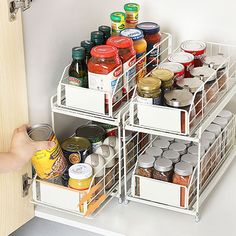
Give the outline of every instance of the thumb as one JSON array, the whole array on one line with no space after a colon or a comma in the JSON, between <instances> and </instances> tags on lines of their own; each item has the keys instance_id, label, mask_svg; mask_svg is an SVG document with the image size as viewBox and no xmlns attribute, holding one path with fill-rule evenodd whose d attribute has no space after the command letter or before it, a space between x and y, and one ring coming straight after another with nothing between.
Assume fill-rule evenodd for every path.
<instances>
[{"instance_id":1,"label":"thumb","mask_svg":"<svg viewBox=\"0 0 236 236\"><path fill-rule=\"evenodd\" d=\"M34 145L37 150L37 151L46 149L50 149L54 147L55 145L55 143L51 141L37 141L33 143L35 144Z\"/></svg>"}]
</instances>

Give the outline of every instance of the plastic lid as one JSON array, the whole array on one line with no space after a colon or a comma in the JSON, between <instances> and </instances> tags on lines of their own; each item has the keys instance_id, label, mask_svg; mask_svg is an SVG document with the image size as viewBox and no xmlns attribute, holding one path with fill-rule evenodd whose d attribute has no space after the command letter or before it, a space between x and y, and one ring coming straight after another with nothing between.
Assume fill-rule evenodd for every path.
<instances>
[{"instance_id":1,"label":"plastic lid","mask_svg":"<svg viewBox=\"0 0 236 236\"><path fill-rule=\"evenodd\" d=\"M172 161L173 164L174 162L174 164L178 162L179 162L180 156L180 154L176 151L172 150L168 150L163 152L163 157L168 159Z\"/></svg>"},{"instance_id":2,"label":"plastic lid","mask_svg":"<svg viewBox=\"0 0 236 236\"><path fill-rule=\"evenodd\" d=\"M198 162L198 158L197 155L188 154L184 154L181 158L181 161L184 162L191 164L194 168L196 166Z\"/></svg>"},{"instance_id":3,"label":"plastic lid","mask_svg":"<svg viewBox=\"0 0 236 236\"><path fill-rule=\"evenodd\" d=\"M172 143L169 147L170 150L175 150L173 151L181 152L186 150L186 145L182 143L176 142L174 143Z\"/></svg>"},{"instance_id":4,"label":"plastic lid","mask_svg":"<svg viewBox=\"0 0 236 236\"><path fill-rule=\"evenodd\" d=\"M187 89L192 93L194 93L200 88L199 92L204 90L204 83L200 78L196 77L193 78L186 78L179 80L176 82L177 86L181 87L179 88Z\"/></svg>"},{"instance_id":5,"label":"plastic lid","mask_svg":"<svg viewBox=\"0 0 236 236\"><path fill-rule=\"evenodd\" d=\"M137 86L139 90L144 90L151 91L160 89L161 85L161 80L153 77L143 77L145 78L140 78L138 81Z\"/></svg>"},{"instance_id":6,"label":"plastic lid","mask_svg":"<svg viewBox=\"0 0 236 236\"><path fill-rule=\"evenodd\" d=\"M97 178L98 177L105 175L104 174L103 166L105 165L105 161L103 157L100 155L94 153L86 157L85 162L86 163L92 166L93 170L94 170L94 175L95 173Z\"/></svg>"},{"instance_id":7,"label":"plastic lid","mask_svg":"<svg viewBox=\"0 0 236 236\"><path fill-rule=\"evenodd\" d=\"M197 155L198 157L198 146L192 146L188 148L188 153L192 154L193 155ZM205 148L201 146L201 150L200 151L202 157L205 153Z\"/></svg>"},{"instance_id":8,"label":"plastic lid","mask_svg":"<svg viewBox=\"0 0 236 236\"><path fill-rule=\"evenodd\" d=\"M136 3L128 3L124 5L124 9L125 11L134 12L138 12L140 9L140 5Z\"/></svg>"},{"instance_id":9,"label":"plastic lid","mask_svg":"<svg viewBox=\"0 0 236 236\"><path fill-rule=\"evenodd\" d=\"M104 39L104 35L103 32L99 31L94 31L92 32L91 33L91 41L94 41L94 39L99 39L103 40Z\"/></svg>"},{"instance_id":10,"label":"plastic lid","mask_svg":"<svg viewBox=\"0 0 236 236\"><path fill-rule=\"evenodd\" d=\"M201 51L206 49L206 43L202 41L196 40L186 40L188 41L184 41L181 45L182 46L180 46L182 50L187 51L193 52L196 51Z\"/></svg>"},{"instance_id":11,"label":"plastic lid","mask_svg":"<svg viewBox=\"0 0 236 236\"><path fill-rule=\"evenodd\" d=\"M124 22L126 18L126 14L123 12L113 12L112 14L111 12L110 18L112 21L117 22Z\"/></svg>"},{"instance_id":12,"label":"plastic lid","mask_svg":"<svg viewBox=\"0 0 236 236\"><path fill-rule=\"evenodd\" d=\"M82 47L75 47L73 48L72 49L72 58L75 59L81 59L81 60L85 58L85 49Z\"/></svg>"},{"instance_id":13,"label":"plastic lid","mask_svg":"<svg viewBox=\"0 0 236 236\"><path fill-rule=\"evenodd\" d=\"M228 121L226 118L220 117L216 117L213 121L213 123L218 125L222 128L220 129L224 129L227 125Z\"/></svg>"},{"instance_id":14,"label":"plastic lid","mask_svg":"<svg viewBox=\"0 0 236 236\"><path fill-rule=\"evenodd\" d=\"M206 129L206 131L213 132L216 136L217 137L220 135L221 131L221 126L220 126L216 124L210 124Z\"/></svg>"},{"instance_id":15,"label":"plastic lid","mask_svg":"<svg viewBox=\"0 0 236 236\"><path fill-rule=\"evenodd\" d=\"M73 165L69 168L69 177L73 179L81 180L89 178L93 175L93 171L92 167L88 164L84 163L81 163Z\"/></svg>"},{"instance_id":16,"label":"plastic lid","mask_svg":"<svg viewBox=\"0 0 236 236\"><path fill-rule=\"evenodd\" d=\"M206 66L201 66L203 67L197 67L193 68L190 72L191 75L195 77L199 77L204 83L210 76L212 78L208 81L212 81L216 79L217 78L217 74L215 70Z\"/></svg>"},{"instance_id":17,"label":"plastic lid","mask_svg":"<svg viewBox=\"0 0 236 236\"><path fill-rule=\"evenodd\" d=\"M218 115L218 117L226 118L228 121L229 122L233 115L231 111L227 110L222 110Z\"/></svg>"},{"instance_id":18,"label":"plastic lid","mask_svg":"<svg viewBox=\"0 0 236 236\"><path fill-rule=\"evenodd\" d=\"M111 35L111 27L104 25L100 26L99 26L98 30L104 34L105 38L109 38Z\"/></svg>"},{"instance_id":19,"label":"plastic lid","mask_svg":"<svg viewBox=\"0 0 236 236\"><path fill-rule=\"evenodd\" d=\"M114 148L114 149L118 154L119 148L119 141L117 137L115 136L110 136L106 138L103 143L104 145L108 145Z\"/></svg>"},{"instance_id":20,"label":"plastic lid","mask_svg":"<svg viewBox=\"0 0 236 236\"><path fill-rule=\"evenodd\" d=\"M175 173L181 176L188 176L192 174L193 166L188 163L184 162L180 162L176 164L174 170Z\"/></svg>"},{"instance_id":21,"label":"plastic lid","mask_svg":"<svg viewBox=\"0 0 236 236\"><path fill-rule=\"evenodd\" d=\"M218 68L221 64L221 68L222 68L226 67L228 63L227 58L222 55L224 54L219 54L215 56L207 56L204 61L204 63L210 67L212 67L214 69L218 69Z\"/></svg>"},{"instance_id":22,"label":"plastic lid","mask_svg":"<svg viewBox=\"0 0 236 236\"><path fill-rule=\"evenodd\" d=\"M129 37L130 38L134 41L142 39L144 36L142 31L138 29L125 29L123 30L122 30L120 34L123 36Z\"/></svg>"},{"instance_id":23,"label":"plastic lid","mask_svg":"<svg viewBox=\"0 0 236 236\"><path fill-rule=\"evenodd\" d=\"M146 155L147 154L154 157L160 157L161 156L163 152L161 148L157 147L148 147L150 148L146 149L145 153L146 151Z\"/></svg>"},{"instance_id":24,"label":"plastic lid","mask_svg":"<svg viewBox=\"0 0 236 236\"><path fill-rule=\"evenodd\" d=\"M174 53L170 55L169 54L168 60L171 62L185 63L192 62L194 60L194 56L192 54L184 52L176 52L178 53Z\"/></svg>"},{"instance_id":25,"label":"plastic lid","mask_svg":"<svg viewBox=\"0 0 236 236\"><path fill-rule=\"evenodd\" d=\"M167 92L164 95L165 103L170 106L173 107L185 107L190 105L193 99L193 94L186 90L182 90L174 89L174 90Z\"/></svg>"},{"instance_id":26,"label":"plastic lid","mask_svg":"<svg viewBox=\"0 0 236 236\"><path fill-rule=\"evenodd\" d=\"M138 158L138 166L142 168L149 168L153 167L155 159L155 158L149 155L145 155L145 154L141 156Z\"/></svg>"},{"instance_id":27,"label":"plastic lid","mask_svg":"<svg viewBox=\"0 0 236 236\"><path fill-rule=\"evenodd\" d=\"M184 66L182 64L175 62L166 62L161 64L160 63L159 68L163 69L167 69L175 73L177 73L183 71L184 71Z\"/></svg>"},{"instance_id":28,"label":"plastic lid","mask_svg":"<svg viewBox=\"0 0 236 236\"><path fill-rule=\"evenodd\" d=\"M124 36L112 36L107 40L106 44L112 46L116 47L117 48L128 48L133 46L133 42L131 38Z\"/></svg>"},{"instance_id":29,"label":"plastic lid","mask_svg":"<svg viewBox=\"0 0 236 236\"><path fill-rule=\"evenodd\" d=\"M100 58L109 58L114 57L118 55L118 50L114 47L107 45L99 45L101 46L96 46L92 48L91 53L92 56Z\"/></svg>"},{"instance_id":30,"label":"plastic lid","mask_svg":"<svg viewBox=\"0 0 236 236\"><path fill-rule=\"evenodd\" d=\"M215 141L216 137L215 133L207 131L204 131L202 134L201 138L204 140L204 139L209 140L210 144L211 144Z\"/></svg>"},{"instance_id":31,"label":"plastic lid","mask_svg":"<svg viewBox=\"0 0 236 236\"><path fill-rule=\"evenodd\" d=\"M158 147L162 149L165 149L169 147L170 144L171 143L166 140L164 140L158 139L160 140L156 140L153 142L153 146L156 147Z\"/></svg>"},{"instance_id":32,"label":"plastic lid","mask_svg":"<svg viewBox=\"0 0 236 236\"><path fill-rule=\"evenodd\" d=\"M160 27L157 23L151 22L143 22L138 24L137 24L136 28L143 31L145 34L149 34L158 33L160 31Z\"/></svg>"},{"instance_id":33,"label":"plastic lid","mask_svg":"<svg viewBox=\"0 0 236 236\"><path fill-rule=\"evenodd\" d=\"M171 160L164 158L159 158L155 161L154 166L154 167L157 171L164 172L169 171L173 169L172 162Z\"/></svg>"},{"instance_id":34,"label":"plastic lid","mask_svg":"<svg viewBox=\"0 0 236 236\"><path fill-rule=\"evenodd\" d=\"M88 40L83 40L85 41L81 41L81 47L85 48L85 50L90 52L90 51L94 45L94 43L93 42Z\"/></svg>"},{"instance_id":35,"label":"plastic lid","mask_svg":"<svg viewBox=\"0 0 236 236\"><path fill-rule=\"evenodd\" d=\"M95 153L101 155L105 160L107 164L106 167L109 168L114 166L115 164L115 150L110 146L106 145L102 145L98 147L94 152Z\"/></svg>"}]
</instances>

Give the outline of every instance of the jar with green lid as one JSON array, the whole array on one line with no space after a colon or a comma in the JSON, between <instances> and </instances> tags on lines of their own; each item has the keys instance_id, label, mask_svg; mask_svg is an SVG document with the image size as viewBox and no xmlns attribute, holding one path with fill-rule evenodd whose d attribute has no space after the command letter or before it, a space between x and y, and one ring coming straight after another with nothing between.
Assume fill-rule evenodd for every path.
<instances>
[{"instance_id":1,"label":"jar with green lid","mask_svg":"<svg viewBox=\"0 0 236 236\"><path fill-rule=\"evenodd\" d=\"M93 47L95 46L93 42L89 40L83 40L85 41L81 41L81 48L82 46L85 50L85 60L87 65L88 61L91 57L90 50L91 52L92 47Z\"/></svg>"},{"instance_id":2,"label":"jar with green lid","mask_svg":"<svg viewBox=\"0 0 236 236\"><path fill-rule=\"evenodd\" d=\"M138 96L137 98L138 102L146 104L157 105L161 105L161 88L160 90L161 84L161 80L153 77L143 77L145 78L140 78L137 84L137 90Z\"/></svg>"},{"instance_id":3,"label":"jar with green lid","mask_svg":"<svg viewBox=\"0 0 236 236\"><path fill-rule=\"evenodd\" d=\"M91 33L91 40L94 44L94 46L101 45L105 44L104 37L104 36L103 32L99 31L94 31L92 32Z\"/></svg>"},{"instance_id":4,"label":"jar with green lid","mask_svg":"<svg viewBox=\"0 0 236 236\"><path fill-rule=\"evenodd\" d=\"M110 15L111 23L112 33L113 37L115 35L119 35L121 31L125 29L125 26L126 14L122 12L114 12Z\"/></svg>"},{"instance_id":5,"label":"jar with green lid","mask_svg":"<svg viewBox=\"0 0 236 236\"><path fill-rule=\"evenodd\" d=\"M99 26L98 30L103 33L104 39L105 44L107 40L111 35L111 27L103 25L101 26Z\"/></svg>"},{"instance_id":6,"label":"jar with green lid","mask_svg":"<svg viewBox=\"0 0 236 236\"><path fill-rule=\"evenodd\" d=\"M140 5L136 3L128 3L124 5L124 9L126 13L125 29L126 28L135 28L138 23L138 16L140 8Z\"/></svg>"}]
</instances>

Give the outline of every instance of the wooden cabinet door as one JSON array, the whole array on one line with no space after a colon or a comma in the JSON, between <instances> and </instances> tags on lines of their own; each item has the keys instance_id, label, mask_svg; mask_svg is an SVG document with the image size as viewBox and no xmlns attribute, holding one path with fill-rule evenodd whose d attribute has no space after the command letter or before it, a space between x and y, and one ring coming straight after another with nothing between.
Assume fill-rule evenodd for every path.
<instances>
[{"instance_id":1,"label":"wooden cabinet door","mask_svg":"<svg viewBox=\"0 0 236 236\"><path fill-rule=\"evenodd\" d=\"M14 129L24 123L28 122L28 113L27 96L26 81L25 66L23 40L22 21L20 12L18 12L16 20L12 22L9 21L8 8L8 0L0 0L0 152L8 151L10 144L12 133ZM22 175L28 173L31 177L31 165L30 163L18 172L6 174L0 174L0 236L4 236L8 235L32 218L34 214L34 210L33 205L30 203L31 195L22 198Z\"/></svg>"}]
</instances>

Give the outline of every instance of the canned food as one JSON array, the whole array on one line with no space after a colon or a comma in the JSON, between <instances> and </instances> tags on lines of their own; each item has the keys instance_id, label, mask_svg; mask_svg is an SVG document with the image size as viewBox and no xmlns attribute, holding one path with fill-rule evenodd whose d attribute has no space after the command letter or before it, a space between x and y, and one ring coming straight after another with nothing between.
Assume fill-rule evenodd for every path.
<instances>
[{"instance_id":1,"label":"canned food","mask_svg":"<svg viewBox=\"0 0 236 236\"><path fill-rule=\"evenodd\" d=\"M95 124L102 127L106 132L106 137L112 136L116 136L117 138L118 134L118 127L116 126L112 126L114 125L107 124L96 122L93 123Z\"/></svg>"},{"instance_id":2,"label":"canned food","mask_svg":"<svg viewBox=\"0 0 236 236\"><path fill-rule=\"evenodd\" d=\"M31 139L35 141L53 141L56 145L50 149L45 150L41 150L35 153L35 154L32 158L32 163L39 178L44 179L52 179L58 177L63 174L67 167L67 163L60 146L51 126L47 124L40 124L33 126L28 130L28 134Z\"/></svg>"}]
</instances>

